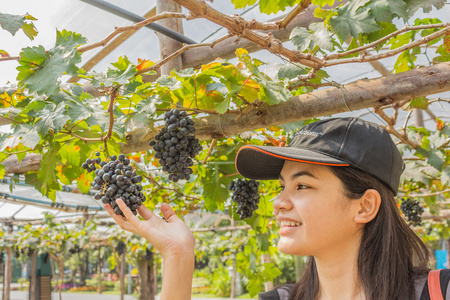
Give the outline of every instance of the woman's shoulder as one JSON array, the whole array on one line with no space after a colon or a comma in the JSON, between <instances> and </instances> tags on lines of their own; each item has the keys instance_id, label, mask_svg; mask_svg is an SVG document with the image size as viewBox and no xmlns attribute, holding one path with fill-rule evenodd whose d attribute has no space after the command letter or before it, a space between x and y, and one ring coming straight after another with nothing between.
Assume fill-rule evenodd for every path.
<instances>
[{"instance_id":1,"label":"woman's shoulder","mask_svg":"<svg viewBox=\"0 0 450 300\"><path fill-rule=\"evenodd\" d=\"M276 288L270 291L263 293L261 293L257 296L259 296L258 300L288 300L289 294L291 290L294 285L284 285Z\"/></svg>"}]
</instances>

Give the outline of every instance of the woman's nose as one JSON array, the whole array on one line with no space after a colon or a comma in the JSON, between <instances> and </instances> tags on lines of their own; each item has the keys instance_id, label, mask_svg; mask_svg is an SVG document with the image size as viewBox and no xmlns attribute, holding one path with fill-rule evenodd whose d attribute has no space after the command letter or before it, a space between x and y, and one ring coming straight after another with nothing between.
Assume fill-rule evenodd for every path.
<instances>
[{"instance_id":1,"label":"woman's nose","mask_svg":"<svg viewBox=\"0 0 450 300\"><path fill-rule=\"evenodd\" d=\"M273 205L275 211L284 210L288 210L292 208L292 203L289 197L286 192L287 191L282 191L275 199Z\"/></svg>"}]
</instances>

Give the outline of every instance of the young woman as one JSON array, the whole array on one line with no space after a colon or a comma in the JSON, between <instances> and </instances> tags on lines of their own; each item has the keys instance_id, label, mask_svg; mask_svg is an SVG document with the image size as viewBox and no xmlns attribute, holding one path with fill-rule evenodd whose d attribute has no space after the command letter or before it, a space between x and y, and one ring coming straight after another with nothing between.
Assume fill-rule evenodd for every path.
<instances>
[{"instance_id":1,"label":"young woman","mask_svg":"<svg viewBox=\"0 0 450 300\"><path fill-rule=\"evenodd\" d=\"M428 249L401 218L394 198L404 166L401 156L387 132L378 125L356 118L330 118L307 125L293 139L288 147L244 146L239 151L236 160L236 168L244 177L263 180L278 179L282 190L274 202L274 213L280 226L278 247L280 251L287 254L309 256L307 267L301 281L293 287L277 289L260 295L260 299L303 300L394 300L429 299L427 279ZM105 206L109 213L123 229L142 235L161 252L165 262L161 299L190 299L194 257L194 238L191 232L166 203L160 207L166 222L141 205L139 212L145 221L141 221L130 212L120 199L116 201L127 218L116 216L109 205ZM441 276L441 296L450 298L450 288L446 279ZM450 276L446 271L444 277Z\"/></svg>"}]
</instances>

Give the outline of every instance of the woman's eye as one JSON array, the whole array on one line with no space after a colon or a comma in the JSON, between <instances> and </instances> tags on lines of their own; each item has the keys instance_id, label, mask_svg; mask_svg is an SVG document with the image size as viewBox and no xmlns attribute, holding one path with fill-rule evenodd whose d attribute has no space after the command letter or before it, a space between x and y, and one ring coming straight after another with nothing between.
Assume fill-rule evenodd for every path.
<instances>
[{"instance_id":1,"label":"woman's eye","mask_svg":"<svg viewBox=\"0 0 450 300\"><path fill-rule=\"evenodd\" d=\"M297 190L305 189L310 188L308 186L301 184L300 183L297 187Z\"/></svg>"},{"instance_id":2,"label":"woman's eye","mask_svg":"<svg viewBox=\"0 0 450 300\"><path fill-rule=\"evenodd\" d=\"M284 186L279 186L278 189L279 192L283 191L285 188Z\"/></svg>"}]
</instances>

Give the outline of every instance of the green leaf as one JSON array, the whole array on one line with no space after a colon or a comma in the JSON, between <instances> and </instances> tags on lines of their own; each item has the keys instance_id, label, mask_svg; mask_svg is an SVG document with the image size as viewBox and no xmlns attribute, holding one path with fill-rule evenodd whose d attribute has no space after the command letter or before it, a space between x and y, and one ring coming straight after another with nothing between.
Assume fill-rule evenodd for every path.
<instances>
[{"instance_id":1,"label":"green leaf","mask_svg":"<svg viewBox=\"0 0 450 300\"><path fill-rule=\"evenodd\" d=\"M429 105L429 100L425 97L418 97L411 100L408 106L408 109L427 109Z\"/></svg>"},{"instance_id":2,"label":"green leaf","mask_svg":"<svg viewBox=\"0 0 450 300\"><path fill-rule=\"evenodd\" d=\"M42 46L23 49L20 55L17 80L19 80L19 84L28 88L30 93L37 92L40 96L44 94L48 96L57 94L60 90L60 77L65 74L75 75L78 69L76 64L81 62L81 54L76 49L77 46L86 42L85 38L78 34L64 30L57 33L57 37L55 47L46 52Z\"/></svg>"},{"instance_id":3,"label":"green leaf","mask_svg":"<svg viewBox=\"0 0 450 300\"><path fill-rule=\"evenodd\" d=\"M66 103L69 105L68 112L72 123L76 123L76 122L81 120L86 119L91 116L92 112L91 108L82 103L81 103L77 101L70 101Z\"/></svg>"},{"instance_id":4,"label":"green leaf","mask_svg":"<svg viewBox=\"0 0 450 300\"><path fill-rule=\"evenodd\" d=\"M380 39L397 30L397 28L393 23L389 22L379 22L378 24L381 28L380 30L367 34L367 38L368 42L372 42ZM383 43L378 44L376 48L377 50L381 48L387 41Z\"/></svg>"},{"instance_id":5,"label":"green leaf","mask_svg":"<svg viewBox=\"0 0 450 300\"><path fill-rule=\"evenodd\" d=\"M281 78L286 78L293 79L298 77L298 76L307 74L309 72L304 68L300 67L296 65L290 64L288 64L281 67L278 72L278 78L283 79Z\"/></svg>"},{"instance_id":6,"label":"green leaf","mask_svg":"<svg viewBox=\"0 0 450 300\"><path fill-rule=\"evenodd\" d=\"M450 185L450 166L446 166L442 171L441 175L441 179L442 185Z\"/></svg>"},{"instance_id":7,"label":"green leaf","mask_svg":"<svg viewBox=\"0 0 450 300\"><path fill-rule=\"evenodd\" d=\"M40 137L35 126L33 126L30 124L20 124L15 127L14 134L13 136L16 136L21 138L20 142L25 146L34 149L36 145L40 143Z\"/></svg>"},{"instance_id":8,"label":"green leaf","mask_svg":"<svg viewBox=\"0 0 450 300\"><path fill-rule=\"evenodd\" d=\"M15 15L0 13L0 25L3 29L8 31L9 32L14 36L16 32L20 29L25 22L25 16L21 15Z\"/></svg>"},{"instance_id":9,"label":"green leaf","mask_svg":"<svg viewBox=\"0 0 450 300\"><path fill-rule=\"evenodd\" d=\"M350 1L342 7L337 8L338 16L333 16L330 20L330 24L338 36L342 40L346 40L350 36L356 37L357 39L360 33L370 33L381 29L376 23L375 19L369 13L369 9L363 6L371 0L356 0L354 1Z\"/></svg>"},{"instance_id":10,"label":"green leaf","mask_svg":"<svg viewBox=\"0 0 450 300\"><path fill-rule=\"evenodd\" d=\"M370 10L370 13L375 17L376 21L381 22L392 22L394 16L398 16L406 20L408 19L407 10L407 6L404 1L394 0L377 0L375 1L370 1L367 6Z\"/></svg>"},{"instance_id":11,"label":"green leaf","mask_svg":"<svg viewBox=\"0 0 450 300\"><path fill-rule=\"evenodd\" d=\"M312 0L311 2L312 4L317 6L322 7L326 5L332 6L334 4L335 0Z\"/></svg>"},{"instance_id":12,"label":"green leaf","mask_svg":"<svg viewBox=\"0 0 450 300\"><path fill-rule=\"evenodd\" d=\"M37 30L32 22L28 23L27 24L26 20L38 20L28 14L24 15L15 15L0 13L0 26L5 30L9 32L14 36L17 32L21 28L29 39L32 41L37 34Z\"/></svg>"},{"instance_id":13,"label":"green leaf","mask_svg":"<svg viewBox=\"0 0 450 300\"><path fill-rule=\"evenodd\" d=\"M432 166L439 171L441 171L443 168L445 162L445 158L444 154L440 151L436 149L434 149L428 152L427 162Z\"/></svg>"},{"instance_id":14,"label":"green leaf","mask_svg":"<svg viewBox=\"0 0 450 300\"><path fill-rule=\"evenodd\" d=\"M60 185L57 180L56 173L56 169L57 165L60 160L58 153L59 149L57 144L53 144L47 152L43 156L42 160L41 167L38 172L38 176L39 182L37 185L38 190L45 196L53 200L57 199L56 198L56 190L60 190Z\"/></svg>"},{"instance_id":15,"label":"green leaf","mask_svg":"<svg viewBox=\"0 0 450 300\"><path fill-rule=\"evenodd\" d=\"M61 103L57 106L52 103L46 105L43 109L36 114L37 118L35 125L40 135L46 135L51 128L55 133L59 132L70 117L65 113L65 103Z\"/></svg>"},{"instance_id":16,"label":"green leaf","mask_svg":"<svg viewBox=\"0 0 450 300\"><path fill-rule=\"evenodd\" d=\"M433 6L437 9L441 9L445 4L445 0L405 0L405 2L407 6L408 14L408 18L412 17L417 11L420 8L422 8L424 13L428 13L432 11Z\"/></svg>"},{"instance_id":17,"label":"green leaf","mask_svg":"<svg viewBox=\"0 0 450 300\"><path fill-rule=\"evenodd\" d=\"M263 80L262 83L262 87L263 87L260 91L260 99L264 99L267 104L272 105L279 104L277 103L288 101L290 95L288 90L287 90L282 82L277 82L269 80Z\"/></svg>"},{"instance_id":18,"label":"green leaf","mask_svg":"<svg viewBox=\"0 0 450 300\"><path fill-rule=\"evenodd\" d=\"M317 46L324 50L331 51L333 50L333 42L327 29L322 22L317 22L313 23L309 26L310 31L303 27L297 27L292 30L290 37L290 39L295 46L301 51L308 49L312 49Z\"/></svg>"},{"instance_id":19,"label":"green leaf","mask_svg":"<svg viewBox=\"0 0 450 300\"><path fill-rule=\"evenodd\" d=\"M213 212L219 208L223 208L223 203L228 197L228 189L221 183L217 166L213 168L208 168L206 171L206 177L202 178L202 182L204 187L204 207L206 211Z\"/></svg>"}]
</instances>

